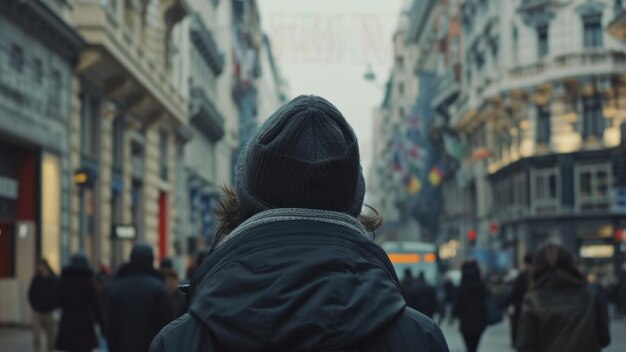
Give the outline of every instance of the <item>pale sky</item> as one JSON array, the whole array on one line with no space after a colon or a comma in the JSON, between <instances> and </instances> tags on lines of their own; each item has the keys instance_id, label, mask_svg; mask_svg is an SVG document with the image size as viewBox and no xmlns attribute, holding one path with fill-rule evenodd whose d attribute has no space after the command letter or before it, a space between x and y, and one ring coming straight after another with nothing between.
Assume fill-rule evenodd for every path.
<instances>
[{"instance_id":1,"label":"pale sky","mask_svg":"<svg viewBox=\"0 0 626 352\"><path fill-rule=\"evenodd\" d=\"M322 96L336 105L354 128L360 143L362 164L366 174L370 158L369 147L372 137L372 112L375 107L380 105L384 94L382 87L389 74L393 57L392 36L397 27L398 17L404 0L256 0L261 13L261 25L270 38L279 67L289 84L291 98L303 94L314 94ZM362 79L370 62L377 77L377 84Z\"/></svg>"}]
</instances>

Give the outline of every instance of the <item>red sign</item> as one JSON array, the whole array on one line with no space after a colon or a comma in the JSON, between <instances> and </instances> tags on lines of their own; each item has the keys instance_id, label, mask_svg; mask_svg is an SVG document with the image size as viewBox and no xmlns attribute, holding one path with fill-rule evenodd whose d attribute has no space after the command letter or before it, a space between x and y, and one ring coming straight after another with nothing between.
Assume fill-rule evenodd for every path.
<instances>
[{"instance_id":1,"label":"red sign","mask_svg":"<svg viewBox=\"0 0 626 352\"><path fill-rule=\"evenodd\" d=\"M489 233L492 234L498 234L500 230L500 225L497 223L490 223L489 226Z\"/></svg>"},{"instance_id":2,"label":"red sign","mask_svg":"<svg viewBox=\"0 0 626 352\"><path fill-rule=\"evenodd\" d=\"M467 232L467 238L471 241L475 241L477 238L477 231L473 229Z\"/></svg>"}]
</instances>

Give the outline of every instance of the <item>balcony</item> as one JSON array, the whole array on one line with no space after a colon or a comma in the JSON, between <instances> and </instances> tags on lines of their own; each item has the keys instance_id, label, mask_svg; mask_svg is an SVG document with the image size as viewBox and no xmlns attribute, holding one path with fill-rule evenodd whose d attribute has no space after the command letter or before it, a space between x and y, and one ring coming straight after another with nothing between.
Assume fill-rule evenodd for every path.
<instances>
[{"instance_id":1,"label":"balcony","mask_svg":"<svg viewBox=\"0 0 626 352\"><path fill-rule=\"evenodd\" d=\"M190 107L191 123L197 128L209 139L214 142L219 141L224 135L224 120L220 113L215 106L206 95L203 89L195 87L190 89Z\"/></svg>"},{"instance_id":2,"label":"balcony","mask_svg":"<svg viewBox=\"0 0 626 352\"><path fill-rule=\"evenodd\" d=\"M107 98L124 105L125 110L146 122L162 116L169 118L178 124L187 123L187 105L179 90L173 86L165 65L165 49L158 46L150 37L140 38L140 34L134 33L109 9L102 6L99 1L77 2L74 11L75 25L87 43L76 70L82 76L99 86ZM174 16L170 8L164 7L171 21Z\"/></svg>"},{"instance_id":3,"label":"balcony","mask_svg":"<svg viewBox=\"0 0 626 352\"><path fill-rule=\"evenodd\" d=\"M437 108L443 106L451 104L458 96L460 92L460 84L459 80L460 74L460 66L456 66L447 70L438 80L436 87L436 93L433 99L432 104L433 108Z\"/></svg>"},{"instance_id":4,"label":"balcony","mask_svg":"<svg viewBox=\"0 0 626 352\"><path fill-rule=\"evenodd\" d=\"M219 75L222 73L224 66L224 55L220 52L211 30L207 28L198 14L196 14L191 18L190 27L190 36L192 41L200 53L202 58L211 69L215 75Z\"/></svg>"},{"instance_id":5,"label":"balcony","mask_svg":"<svg viewBox=\"0 0 626 352\"><path fill-rule=\"evenodd\" d=\"M515 68L509 71L506 79L501 80L501 89L506 91L518 89L522 89L560 80L585 76L591 76L614 75L626 74L626 56L625 52L606 50L589 50L585 52L558 56L546 62L538 62L534 64L522 67Z\"/></svg>"}]
</instances>

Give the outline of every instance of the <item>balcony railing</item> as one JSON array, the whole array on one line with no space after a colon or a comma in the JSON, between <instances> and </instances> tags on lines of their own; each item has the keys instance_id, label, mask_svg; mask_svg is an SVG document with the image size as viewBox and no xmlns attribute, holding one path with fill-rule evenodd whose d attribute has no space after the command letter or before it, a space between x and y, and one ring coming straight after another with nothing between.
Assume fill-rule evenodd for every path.
<instances>
[{"instance_id":1,"label":"balcony railing","mask_svg":"<svg viewBox=\"0 0 626 352\"><path fill-rule=\"evenodd\" d=\"M211 69L214 74L218 75L222 73L224 66L224 55L220 51L214 38L212 31L208 28L206 26L199 15L195 14L191 19L190 28L190 36L192 41L200 53L203 59Z\"/></svg>"},{"instance_id":2,"label":"balcony railing","mask_svg":"<svg viewBox=\"0 0 626 352\"><path fill-rule=\"evenodd\" d=\"M224 135L224 120L222 116L215 106L206 95L203 89L198 87L192 87L190 93L190 101L191 123L201 131L206 137L215 142L220 140Z\"/></svg>"},{"instance_id":3,"label":"balcony railing","mask_svg":"<svg viewBox=\"0 0 626 352\"><path fill-rule=\"evenodd\" d=\"M529 65L515 68L509 71L506 79L501 80L502 88L506 90L516 89L533 86L543 83L569 78L590 75L599 75L622 74L626 73L626 55L624 52L605 50L602 51L591 50L581 53L575 53L558 56L547 62L539 62Z\"/></svg>"},{"instance_id":4,"label":"balcony railing","mask_svg":"<svg viewBox=\"0 0 626 352\"><path fill-rule=\"evenodd\" d=\"M436 93L432 103L433 107L437 107L443 104L449 104L457 97L460 92L460 83L458 79L459 76L458 71L460 70L460 66L450 68L450 69L439 78L436 87Z\"/></svg>"}]
</instances>

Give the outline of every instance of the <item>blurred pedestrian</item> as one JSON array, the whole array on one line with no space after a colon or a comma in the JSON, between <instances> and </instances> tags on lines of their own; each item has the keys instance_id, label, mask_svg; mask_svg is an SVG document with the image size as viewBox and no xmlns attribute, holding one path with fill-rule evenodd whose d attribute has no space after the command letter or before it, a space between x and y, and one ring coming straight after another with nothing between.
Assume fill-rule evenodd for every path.
<instances>
[{"instance_id":1,"label":"blurred pedestrian","mask_svg":"<svg viewBox=\"0 0 626 352\"><path fill-rule=\"evenodd\" d=\"M519 352L533 352L537 351L554 352L568 351L595 352L608 345L610 341L609 333L608 318L600 300L588 286L584 276L577 267L574 255L562 246L549 244L538 250L534 258L530 279L530 288L524 299L519 324L516 347Z\"/></svg>"},{"instance_id":2,"label":"blurred pedestrian","mask_svg":"<svg viewBox=\"0 0 626 352\"><path fill-rule=\"evenodd\" d=\"M626 315L626 263L624 264L623 265L622 270L619 277L618 284L618 290L617 297L619 308L619 310L622 316Z\"/></svg>"},{"instance_id":3,"label":"blurred pedestrian","mask_svg":"<svg viewBox=\"0 0 626 352\"><path fill-rule=\"evenodd\" d=\"M468 261L463 264L461 269L462 274L460 287L458 289L454 306L453 311L454 316L458 318L460 322L460 330L462 335L468 352L473 352L477 351L480 340L487 326L487 322L485 301L490 295L488 289L482 280L480 269L476 261Z\"/></svg>"},{"instance_id":4,"label":"blurred pedestrian","mask_svg":"<svg viewBox=\"0 0 626 352\"><path fill-rule=\"evenodd\" d=\"M513 307L513 313L510 317L511 327L511 343L513 347L516 346L516 341L519 318L521 314L522 303L525 295L528 289L530 278L530 270L532 269L533 253L525 253L523 260L523 269L516 277L509 295L500 302L500 307L504 309L512 305Z\"/></svg>"},{"instance_id":5,"label":"blurred pedestrian","mask_svg":"<svg viewBox=\"0 0 626 352\"><path fill-rule=\"evenodd\" d=\"M101 308L97 298L94 280L94 274L90 267L87 256L83 253L76 253L71 259L69 265L63 268L60 283L60 307L62 311L56 343L56 349L69 352L84 352L91 351L98 346L96 324L101 325L102 319Z\"/></svg>"},{"instance_id":6,"label":"blurred pedestrian","mask_svg":"<svg viewBox=\"0 0 626 352\"><path fill-rule=\"evenodd\" d=\"M410 268L405 268L403 274L404 272L403 277L400 283L401 289L402 289L402 293L408 305L409 299L408 293L410 287L413 283L415 279L414 278L412 272Z\"/></svg>"},{"instance_id":7,"label":"blurred pedestrian","mask_svg":"<svg viewBox=\"0 0 626 352\"><path fill-rule=\"evenodd\" d=\"M456 288L450 278L445 278L443 285L444 298L443 303L443 312L442 321L447 315L449 324L452 324L454 317L452 313L452 308L455 301L456 293Z\"/></svg>"},{"instance_id":8,"label":"blurred pedestrian","mask_svg":"<svg viewBox=\"0 0 626 352\"><path fill-rule=\"evenodd\" d=\"M185 309L185 303L184 298L178 288L179 282L179 278L177 273L173 268L173 263L171 259L166 257L161 259L159 269L160 274L163 276L168 293L169 293L173 316L177 317L183 314Z\"/></svg>"},{"instance_id":9,"label":"blurred pedestrian","mask_svg":"<svg viewBox=\"0 0 626 352\"><path fill-rule=\"evenodd\" d=\"M420 272L416 280L409 286L407 295L409 299L407 303L410 307L418 311L432 319L432 318L438 307L438 303L437 294L435 288L426 281L424 273Z\"/></svg>"},{"instance_id":10,"label":"blurred pedestrian","mask_svg":"<svg viewBox=\"0 0 626 352\"><path fill-rule=\"evenodd\" d=\"M172 308L170 297L163 278L153 266L154 258L152 247L145 244L136 244L132 250L129 262L125 264L120 268L105 295L105 307L107 318L106 334L110 352L144 352L148 351L150 343L159 330L173 319Z\"/></svg>"},{"instance_id":11,"label":"blurred pedestrian","mask_svg":"<svg viewBox=\"0 0 626 352\"><path fill-rule=\"evenodd\" d=\"M189 312L162 330L152 343L151 352L216 350L233 351L326 351L330 350L389 351L448 351L444 337L433 321L406 306L401 293L399 281L386 253L374 243L372 231L380 225L379 215L361 215L365 185L360 165L357 139L352 129L338 110L324 99L313 96L300 96L283 106L260 127L240 154L236 176L236 193L226 189L216 211L221 224L214 238L213 250L198 269L191 284L191 304Z\"/></svg>"},{"instance_id":12,"label":"blurred pedestrian","mask_svg":"<svg viewBox=\"0 0 626 352\"><path fill-rule=\"evenodd\" d=\"M35 351L39 352L43 345L45 351L49 352L53 351L56 336L57 324L53 315L53 311L59 306L59 279L44 258L37 261L36 272L29 286L28 295L29 302L33 311L33 323L34 345ZM45 344L41 343L42 335L45 336Z\"/></svg>"}]
</instances>

